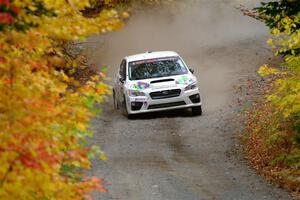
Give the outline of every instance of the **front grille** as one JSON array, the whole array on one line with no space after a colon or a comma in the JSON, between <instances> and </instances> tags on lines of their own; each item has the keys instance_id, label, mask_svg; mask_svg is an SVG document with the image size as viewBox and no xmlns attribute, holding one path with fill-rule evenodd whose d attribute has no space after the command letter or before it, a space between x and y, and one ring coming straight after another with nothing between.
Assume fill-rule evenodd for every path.
<instances>
[{"instance_id":1,"label":"front grille","mask_svg":"<svg viewBox=\"0 0 300 200\"><path fill-rule=\"evenodd\" d=\"M166 90L155 92L150 93L151 98L155 100L158 99L160 99L171 98L180 96L181 90L179 89L175 89L171 90Z\"/></svg>"},{"instance_id":2,"label":"front grille","mask_svg":"<svg viewBox=\"0 0 300 200\"><path fill-rule=\"evenodd\" d=\"M162 104L157 104L149 105L148 109L154 109L165 108L178 106L185 105L187 104L183 101L179 101L179 102L166 103Z\"/></svg>"}]
</instances>

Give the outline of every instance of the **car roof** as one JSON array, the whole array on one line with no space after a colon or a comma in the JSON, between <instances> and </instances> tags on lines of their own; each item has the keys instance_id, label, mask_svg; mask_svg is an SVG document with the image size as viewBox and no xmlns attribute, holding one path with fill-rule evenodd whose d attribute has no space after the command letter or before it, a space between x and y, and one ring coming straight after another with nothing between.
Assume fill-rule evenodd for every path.
<instances>
[{"instance_id":1,"label":"car roof","mask_svg":"<svg viewBox=\"0 0 300 200\"><path fill-rule=\"evenodd\" d=\"M149 59L160 58L166 57L179 56L176 52L170 51L160 51L152 52L150 51L145 53L133 55L125 57L126 61L129 62L141 60L145 60Z\"/></svg>"}]
</instances>

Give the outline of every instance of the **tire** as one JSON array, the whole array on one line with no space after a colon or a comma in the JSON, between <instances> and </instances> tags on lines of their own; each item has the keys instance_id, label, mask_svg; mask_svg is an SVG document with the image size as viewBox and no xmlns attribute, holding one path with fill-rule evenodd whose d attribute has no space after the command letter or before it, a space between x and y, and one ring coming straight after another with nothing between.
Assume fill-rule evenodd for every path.
<instances>
[{"instance_id":1,"label":"tire","mask_svg":"<svg viewBox=\"0 0 300 200\"><path fill-rule=\"evenodd\" d=\"M202 106L198 106L196 107L192 107L192 112L193 116L201 116L202 114Z\"/></svg>"},{"instance_id":2,"label":"tire","mask_svg":"<svg viewBox=\"0 0 300 200\"><path fill-rule=\"evenodd\" d=\"M114 110L118 110L119 108L118 101L117 103L115 91L113 89L113 100L114 106Z\"/></svg>"},{"instance_id":3,"label":"tire","mask_svg":"<svg viewBox=\"0 0 300 200\"><path fill-rule=\"evenodd\" d=\"M128 112L126 104L126 100L125 95L122 103L122 105L123 115L129 119L132 119L133 117L133 115L128 113Z\"/></svg>"}]
</instances>

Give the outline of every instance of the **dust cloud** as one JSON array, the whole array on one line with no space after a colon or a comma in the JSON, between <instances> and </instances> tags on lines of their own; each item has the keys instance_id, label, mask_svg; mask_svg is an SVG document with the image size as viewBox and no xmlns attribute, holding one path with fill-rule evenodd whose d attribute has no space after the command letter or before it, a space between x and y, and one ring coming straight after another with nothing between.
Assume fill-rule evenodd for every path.
<instances>
[{"instance_id":1,"label":"dust cloud","mask_svg":"<svg viewBox=\"0 0 300 200\"><path fill-rule=\"evenodd\" d=\"M232 86L240 79L246 78L248 71L256 69L258 65L263 64L271 53L266 47L265 42L268 36L268 31L263 24L243 15L236 7L242 4L251 7L258 5L258 0L183 0L170 7L150 9L144 9L140 8L136 9L128 23L123 30L105 35L89 37L87 49L90 61L98 66L110 66L109 76L113 78L123 57L134 54L148 51L149 50L153 51L170 50L178 52L186 62L189 67L195 69L195 74L199 79L201 92L204 100L204 109L207 112L212 112L225 106L225 102L231 101L232 91Z\"/></svg>"}]
</instances>

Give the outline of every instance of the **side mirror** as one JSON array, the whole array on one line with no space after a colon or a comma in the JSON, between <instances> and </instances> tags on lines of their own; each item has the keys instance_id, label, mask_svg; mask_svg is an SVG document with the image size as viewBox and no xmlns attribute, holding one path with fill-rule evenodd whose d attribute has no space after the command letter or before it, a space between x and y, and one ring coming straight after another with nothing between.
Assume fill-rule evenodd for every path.
<instances>
[{"instance_id":1,"label":"side mirror","mask_svg":"<svg viewBox=\"0 0 300 200\"><path fill-rule=\"evenodd\" d=\"M193 75L194 73L194 69L190 68L189 70Z\"/></svg>"},{"instance_id":2,"label":"side mirror","mask_svg":"<svg viewBox=\"0 0 300 200\"><path fill-rule=\"evenodd\" d=\"M126 80L122 77L118 79L120 80L119 81L122 83L126 82L124 81Z\"/></svg>"}]
</instances>

